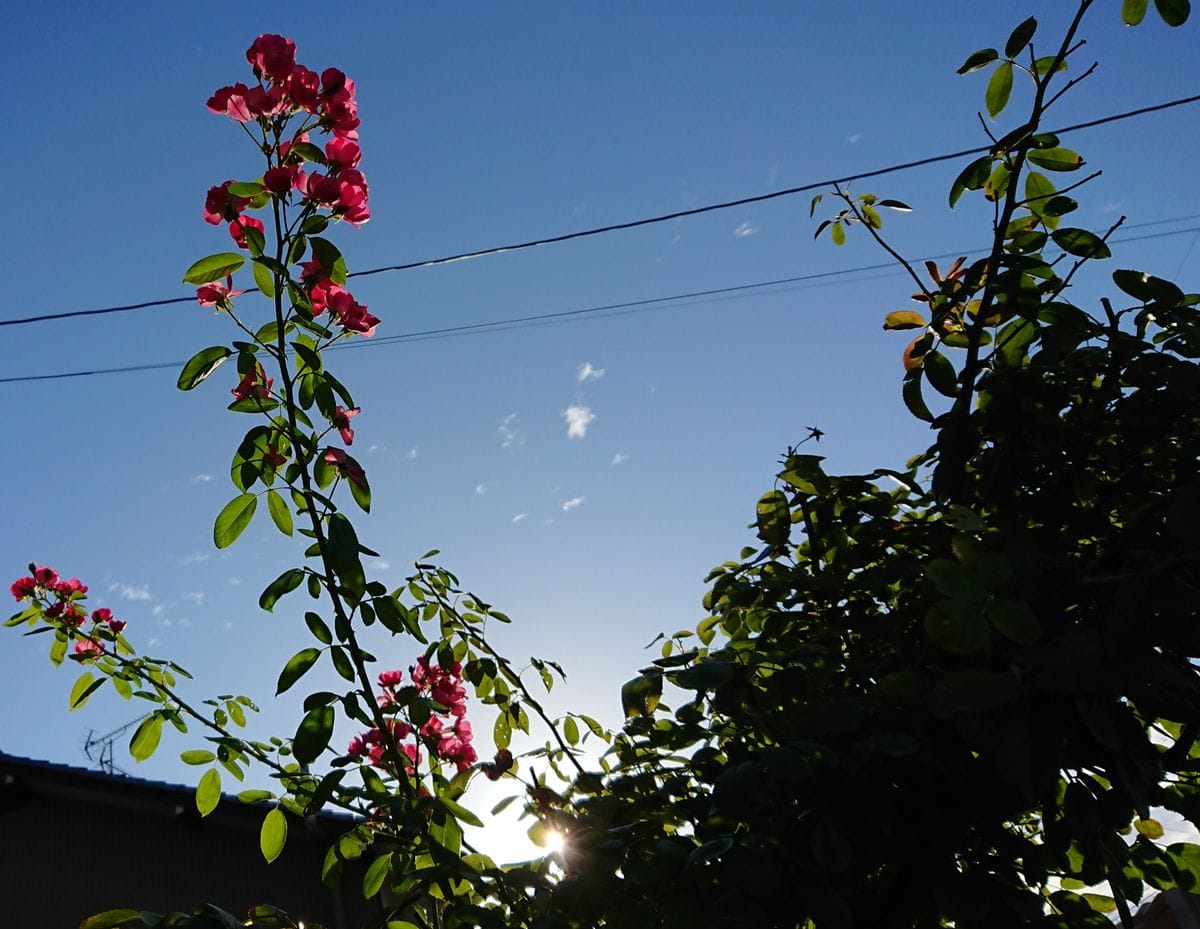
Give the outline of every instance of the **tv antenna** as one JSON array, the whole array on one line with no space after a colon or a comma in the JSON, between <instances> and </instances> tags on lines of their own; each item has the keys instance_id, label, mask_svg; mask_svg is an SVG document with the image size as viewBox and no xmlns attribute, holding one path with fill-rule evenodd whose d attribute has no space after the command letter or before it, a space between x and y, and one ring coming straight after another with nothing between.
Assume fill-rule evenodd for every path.
<instances>
[{"instance_id":1,"label":"tv antenna","mask_svg":"<svg viewBox=\"0 0 1200 929\"><path fill-rule=\"evenodd\" d=\"M123 776L129 776L127 772L117 766L113 759L113 748L115 739L146 718L151 714L149 712L107 733L97 736L94 730L90 730L84 744L84 752L89 761L98 764L101 770L108 775L119 774Z\"/></svg>"}]
</instances>

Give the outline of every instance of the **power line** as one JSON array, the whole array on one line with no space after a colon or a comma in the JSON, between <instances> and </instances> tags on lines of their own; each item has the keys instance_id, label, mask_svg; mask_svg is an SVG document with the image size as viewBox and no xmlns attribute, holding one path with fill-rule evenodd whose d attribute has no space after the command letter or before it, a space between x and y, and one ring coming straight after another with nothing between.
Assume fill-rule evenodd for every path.
<instances>
[{"instance_id":1,"label":"power line","mask_svg":"<svg viewBox=\"0 0 1200 929\"><path fill-rule=\"evenodd\" d=\"M431 259L382 267L351 273L347 277L365 277L385 273L413 270L524 250L613 232L621 231L818 190L904 171L992 150L992 146L979 146L835 178L826 179L776 191L664 214L506 245L497 246ZM43 314L0 321L0 327L29 324L69 318L105 315L155 307L194 302L195 296L186 296L92 309ZM1054 131L1057 136L1199 101L1198 94L1068 126ZM245 291L252 294L257 288Z\"/></svg>"},{"instance_id":2,"label":"power line","mask_svg":"<svg viewBox=\"0 0 1200 929\"><path fill-rule=\"evenodd\" d=\"M365 349L374 345L393 344L501 331L557 322L565 322L604 314L615 315L665 308L669 305L686 305L683 301L698 302L704 298L718 298L745 295L772 287L786 287L778 293L797 288L785 286L837 279L875 271L897 269L893 261L790 277L577 309L411 332L332 345L329 350ZM0 384L35 382L175 368L186 363L182 360L47 374L1 377ZM1112 245L1200 232L1200 225L1181 229L1113 239ZM1126 228L1140 228L1199 218L1200 213L1192 216L1146 222ZM930 260L948 260L964 254L962 250L928 256ZM966 250L967 255L986 253L987 248Z\"/></svg>"}]
</instances>

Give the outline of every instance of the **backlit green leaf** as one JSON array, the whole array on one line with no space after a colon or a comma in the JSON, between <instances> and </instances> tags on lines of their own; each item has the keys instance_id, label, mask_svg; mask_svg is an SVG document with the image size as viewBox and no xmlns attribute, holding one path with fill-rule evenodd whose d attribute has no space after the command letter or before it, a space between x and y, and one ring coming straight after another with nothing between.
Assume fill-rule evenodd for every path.
<instances>
[{"instance_id":1,"label":"backlit green leaf","mask_svg":"<svg viewBox=\"0 0 1200 929\"><path fill-rule=\"evenodd\" d=\"M1052 238L1055 243L1066 252L1072 255L1088 258L1101 259L1111 257L1111 251L1103 240L1092 232L1083 229L1073 228L1056 229L1052 234Z\"/></svg>"},{"instance_id":2,"label":"backlit green leaf","mask_svg":"<svg viewBox=\"0 0 1200 929\"><path fill-rule=\"evenodd\" d=\"M963 75L980 69L997 60L1000 56L995 48L984 48L971 54L957 71L958 74Z\"/></svg>"},{"instance_id":3,"label":"backlit green leaf","mask_svg":"<svg viewBox=\"0 0 1200 929\"><path fill-rule=\"evenodd\" d=\"M247 261L243 255L236 253L218 253L201 259L193 264L184 275L182 283L201 285L219 280L231 274L240 268Z\"/></svg>"},{"instance_id":4,"label":"backlit green leaf","mask_svg":"<svg viewBox=\"0 0 1200 929\"><path fill-rule=\"evenodd\" d=\"M243 493L230 501L219 513L214 525L214 542L217 548L222 549L232 544L250 524L257 506L257 496L250 493Z\"/></svg>"},{"instance_id":5,"label":"backlit green leaf","mask_svg":"<svg viewBox=\"0 0 1200 929\"><path fill-rule=\"evenodd\" d=\"M202 816L207 816L218 806L221 795L221 782L219 769L210 767L201 778L196 789L195 802L198 810Z\"/></svg>"},{"instance_id":6,"label":"backlit green leaf","mask_svg":"<svg viewBox=\"0 0 1200 929\"><path fill-rule=\"evenodd\" d=\"M310 669L320 656L321 652L318 648L308 647L297 653L287 662L278 679L276 695L282 694L286 691Z\"/></svg>"},{"instance_id":7,"label":"backlit green leaf","mask_svg":"<svg viewBox=\"0 0 1200 929\"><path fill-rule=\"evenodd\" d=\"M1016 57L1025 47L1035 34L1037 27L1036 18L1030 17L1016 27L1009 36L1005 46L1005 55L1010 58Z\"/></svg>"},{"instance_id":8,"label":"backlit green leaf","mask_svg":"<svg viewBox=\"0 0 1200 929\"><path fill-rule=\"evenodd\" d=\"M285 814L279 807L275 807L267 813L260 831L260 848L265 860L269 863L277 859L283 850L287 836L287 823Z\"/></svg>"},{"instance_id":9,"label":"backlit green leaf","mask_svg":"<svg viewBox=\"0 0 1200 929\"><path fill-rule=\"evenodd\" d=\"M161 737L163 718L155 712L142 721L131 738L130 747L131 756L137 761L143 761L152 756L158 745Z\"/></svg>"},{"instance_id":10,"label":"backlit green leaf","mask_svg":"<svg viewBox=\"0 0 1200 929\"><path fill-rule=\"evenodd\" d=\"M293 753L297 761L308 765L316 760L328 745L334 726L335 712L332 706L323 706L312 709L303 717L293 740Z\"/></svg>"},{"instance_id":11,"label":"backlit green leaf","mask_svg":"<svg viewBox=\"0 0 1200 929\"><path fill-rule=\"evenodd\" d=\"M1011 63L1005 61L995 71L989 81L985 95L985 102L989 115L994 119L1006 107L1010 97L1013 81L1013 67Z\"/></svg>"},{"instance_id":12,"label":"backlit green leaf","mask_svg":"<svg viewBox=\"0 0 1200 929\"><path fill-rule=\"evenodd\" d=\"M274 490L269 490L267 496L268 510L276 526L285 535L290 537L293 533L293 522L292 515L286 503L280 495Z\"/></svg>"},{"instance_id":13,"label":"backlit green leaf","mask_svg":"<svg viewBox=\"0 0 1200 929\"><path fill-rule=\"evenodd\" d=\"M300 568L292 568L282 573L264 589L259 599L259 605L263 609L271 613L276 602L285 595L297 589L305 579L305 571Z\"/></svg>"},{"instance_id":14,"label":"backlit green leaf","mask_svg":"<svg viewBox=\"0 0 1200 929\"><path fill-rule=\"evenodd\" d=\"M206 379L229 357L233 354L232 350L226 346L213 346L204 349L197 353L184 365L177 382L178 389L186 391L193 389Z\"/></svg>"},{"instance_id":15,"label":"backlit green leaf","mask_svg":"<svg viewBox=\"0 0 1200 929\"><path fill-rule=\"evenodd\" d=\"M1084 160L1078 153L1066 148L1058 147L1046 149L1031 149L1027 156L1029 162L1050 171L1067 172L1076 170L1084 164Z\"/></svg>"}]
</instances>

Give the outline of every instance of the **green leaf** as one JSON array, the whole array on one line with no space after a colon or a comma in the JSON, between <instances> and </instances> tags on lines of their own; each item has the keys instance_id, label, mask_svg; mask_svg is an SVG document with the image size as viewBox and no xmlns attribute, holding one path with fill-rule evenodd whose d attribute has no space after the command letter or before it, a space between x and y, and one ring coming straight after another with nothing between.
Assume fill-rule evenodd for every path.
<instances>
[{"instance_id":1,"label":"green leaf","mask_svg":"<svg viewBox=\"0 0 1200 929\"><path fill-rule=\"evenodd\" d=\"M626 718L637 716L649 716L653 713L661 698L663 677L661 673L642 673L621 687L621 702Z\"/></svg>"},{"instance_id":2,"label":"green leaf","mask_svg":"<svg viewBox=\"0 0 1200 929\"><path fill-rule=\"evenodd\" d=\"M293 591L303 583L305 576L305 571L300 568L292 568L284 572L268 585L260 595L259 602L260 607L266 611L271 612L275 603L285 595Z\"/></svg>"},{"instance_id":3,"label":"green leaf","mask_svg":"<svg viewBox=\"0 0 1200 929\"><path fill-rule=\"evenodd\" d=\"M1033 321L1021 318L1017 318L1012 320L997 333L995 354L997 366L1018 367L1022 365L1027 354L1027 349L1039 332L1039 326Z\"/></svg>"},{"instance_id":4,"label":"green leaf","mask_svg":"<svg viewBox=\"0 0 1200 929\"><path fill-rule=\"evenodd\" d=\"M334 284L344 285L347 278L347 269L345 261L341 253L334 244L320 237L314 237L310 239L310 245L314 256L319 262Z\"/></svg>"},{"instance_id":5,"label":"green leaf","mask_svg":"<svg viewBox=\"0 0 1200 929\"><path fill-rule=\"evenodd\" d=\"M983 68L1000 58L997 50L993 48L984 48L971 54L957 71L960 76Z\"/></svg>"},{"instance_id":6,"label":"green leaf","mask_svg":"<svg viewBox=\"0 0 1200 929\"><path fill-rule=\"evenodd\" d=\"M1045 149L1033 149L1028 152L1027 158L1030 163L1050 171L1063 172L1070 172L1082 167L1085 162L1080 155L1072 150L1060 147Z\"/></svg>"},{"instance_id":7,"label":"green leaf","mask_svg":"<svg viewBox=\"0 0 1200 929\"><path fill-rule=\"evenodd\" d=\"M1157 301L1175 307L1184 301L1184 294L1174 283L1143 272L1126 269L1121 269L1113 272L1113 281L1123 292L1145 303Z\"/></svg>"},{"instance_id":8,"label":"green leaf","mask_svg":"<svg viewBox=\"0 0 1200 929\"><path fill-rule=\"evenodd\" d=\"M323 644L328 645L332 643L332 633L327 625L319 615L313 612L306 612L305 617L305 621L308 628L315 638Z\"/></svg>"},{"instance_id":9,"label":"green leaf","mask_svg":"<svg viewBox=\"0 0 1200 929\"><path fill-rule=\"evenodd\" d=\"M1143 20L1149 7L1149 0L1124 0L1122 8L1122 18L1125 24L1129 26L1134 26L1139 25Z\"/></svg>"},{"instance_id":10,"label":"green leaf","mask_svg":"<svg viewBox=\"0 0 1200 929\"><path fill-rule=\"evenodd\" d=\"M214 525L214 542L217 548L222 549L228 547L238 538L251 522L257 506L257 496L250 493L244 493L230 500L219 514Z\"/></svg>"},{"instance_id":11,"label":"green leaf","mask_svg":"<svg viewBox=\"0 0 1200 929\"><path fill-rule=\"evenodd\" d=\"M563 734L568 744L573 746L579 743L579 733L578 724L574 718L568 715L563 722Z\"/></svg>"},{"instance_id":12,"label":"green leaf","mask_svg":"<svg viewBox=\"0 0 1200 929\"><path fill-rule=\"evenodd\" d=\"M905 330L924 327L928 324L921 314L908 310L902 310L889 313L884 317L883 330Z\"/></svg>"},{"instance_id":13,"label":"green leaf","mask_svg":"<svg viewBox=\"0 0 1200 929\"><path fill-rule=\"evenodd\" d=\"M72 688L69 698L69 709L75 710L84 704L90 695L106 678L100 678L98 682L91 671L85 671L77 680Z\"/></svg>"},{"instance_id":14,"label":"green leaf","mask_svg":"<svg viewBox=\"0 0 1200 929\"><path fill-rule=\"evenodd\" d=\"M287 836L287 823L285 814L279 807L275 807L267 813L262 825L260 835L260 849L266 861L270 863L277 859L283 850Z\"/></svg>"},{"instance_id":15,"label":"green leaf","mask_svg":"<svg viewBox=\"0 0 1200 929\"><path fill-rule=\"evenodd\" d=\"M195 800L196 806L202 817L209 815L218 806L221 796L221 782L219 770L214 767L206 771L199 781L196 791Z\"/></svg>"},{"instance_id":16,"label":"green leaf","mask_svg":"<svg viewBox=\"0 0 1200 929\"><path fill-rule=\"evenodd\" d=\"M225 346L213 346L204 349L197 353L184 365L177 382L178 389L186 391L193 389L206 379L229 357L233 354L232 350Z\"/></svg>"},{"instance_id":17,"label":"green leaf","mask_svg":"<svg viewBox=\"0 0 1200 929\"><path fill-rule=\"evenodd\" d=\"M497 749L506 749L509 745L511 741L511 724L506 712L502 712L497 718L493 727L493 740Z\"/></svg>"},{"instance_id":18,"label":"green leaf","mask_svg":"<svg viewBox=\"0 0 1200 929\"><path fill-rule=\"evenodd\" d=\"M1173 27L1182 26L1190 16L1190 0L1155 0L1155 8L1164 22Z\"/></svg>"},{"instance_id":19,"label":"green leaf","mask_svg":"<svg viewBox=\"0 0 1200 929\"><path fill-rule=\"evenodd\" d=\"M924 401L921 390L919 368L912 376L906 377L902 389L902 398L909 411L917 418L923 421L932 423L934 418Z\"/></svg>"},{"instance_id":20,"label":"green leaf","mask_svg":"<svg viewBox=\"0 0 1200 929\"><path fill-rule=\"evenodd\" d=\"M234 196L244 198L252 198L260 194L264 189L263 183L257 182L239 182L235 181L230 183L227 188L229 193Z\"/></svg>"},{"instance_id":21,"label":"green leaf","mask_svg":"<svg viewBox=\"0 0 1200 929\"><path fill-rule=\"evenodd\" d=\"M272 792L262 789L252 789L243 791L237 795L240 802L248 804L259 802L273 798Z\"/></svg>"},{"instance_id":22,"label":"green leaf","mask_svg":"<svg viewBox=\"0 0 1200 929\"><path fill-rule=\"evenodd\" d=\"M114 929L134 923L142 924L139 911L128 909L114 909L89 917L81 922L79 929Z\"/></svg>"},{"instance_id":23,"label":"green leaf","mask_svg":"<svg viewBox=\"0 0 1200 929\"><path fill-rule=\"evenodd\" d=\"M255 282L262 294L269 299L273 299L275 295L275 280L272 271L259 261L257 260L252 263L252 271Z\"/></svg>"},{"instance_id":24,"label":"green leaf","mask_svg":"<svg viewBox=\"0 0 1200 929\"><path fill-rule=\"evenodd\" d=\"M1032 645L1040 639L1043 633L1043 628L1033 612L1026 603L1012 599L997 599L989 602L986 609L988 618L994 628L1008 639L1024 645Z\"/></svg>"},{"instance_id":25,"label":"green leaf","mask_svg":"<svg viewBox=\"0 0 1200 929\"><path fill-rule=\"evenodd\" d=\"M281 496L273 490L269 490L267 496L268 510L277 528L285 535L290 537L293 533L293 521L291 513L287 505Z\"/></svg>"},{"instance_id":26,"label":"green leaf","mask_svg":"<svg viewBox=\"0 0 1200 929\"><path fill-rule=\"evenodd\" d=\"M982 188L987 181L992 171L992 155L984 155L966 166L953 183L949 198L949 205L952 209L965 190L977 190Z\"/></svg>"},{"instance_id":27,"label":"green leaf","mask_svg":"<svg viewBox=\"0 0 1200 929\"><path fill-rule=\"evenodd\" d=\"M360 599L365 591L365 574L359 556L359 547L357 537L352 524L343 514L335 513L329 517L328 526L329 553L332 566L343 586L354 600Z\"/></svg>"},{"instance_id":28,"label":"green leaf","mask_svg":"<svg viewBox=\"0 0 1200 929\"><path fill-rule=\"evenodd\" d=\"M927 378L933 388L946 397L953 398L957 397L957 376L952 363L943 355L935 350L924 355L923 366Z\"/></svg>"},{"instance_id":29,"label":"green leaf","mask_svg":"<svg viewBox=\"0 0 1200 929\"><path fill-rule=\"evenodd\" d=\"M312 709L303 717L293 740L293 753L297 761L303 764L309 764L316 760L328 745L333 730L335 715L333 707L325 706Z\"/></svg>"},{"instance_id":30,"label":"green leaf","mask_svg":"<svg viewBox=\"0 0 1200 929\"><path fill-rule=\"evenodd\" d=\"M756 510L757 537L769 545L777 547L786 545L789 539L791 523L791 515L786 495L780 490L771 490L763 495L757 505Z\"/></svg>"},{"instance_id":31,"label":"green leaf","mask_svg":"<svg viewBox=\"0 0 1200 929\"><path fill-rule=\"evenodd\" d=\"M1010 58L1016 57L1025 47L1035 34L1037 27L1036 18L1030 17L1016 27L1009 36L1005 46L1005 55Z\"/></svg>"},{"instance_id":32,"label":"green leaf","mask_svg":"<svg viewBox=\"0 0 1200 929\"><path fill-rule=\"evenodd\" d=\"M1103 240L1092 232L1083 229L1073 228L1056 229L1052 234L1052 240L1067 253L1084 258L1101 259L1111 257L1111 251Z\"/></svg>"},{"instance_id":33,"label":"green leaf","mask_svg":"<svg viewBox=\"0 0 1200 929\"><path fill-rule=\"evenodd\" d=\"M245 257L236 253L218 253L199 260L190 267L183 277L183 283L201 285L219 280L231 274L240 268L246 261Z\"/></svg>"},{"instance_id":34,"label":"green leaf","mask_svg":"<svg viewBox=\"0 0 1200 929\"><path fill-rule=\"evenodd\" d=\"M1152 819L1139 819L1134 822L1134 826L1138 833L1152 840L1157 840L1162 838L1164 834L1164 829L1159 821Z\"/></svg>"},{"instance_id":35,"label":"green leaf","mask_svg":"<svg viewBox=\"0 0 1200 929\"><path fill-rule=\"evenodd\" d=\"M956 654L969 654L983 650L990 641L989 626L980 606L964 601L946 600L927 610L924 625L926 633L934 644L946 651Z\"/></svg>"},{"instance_id":36,"label":"green leaf","mask_svg":"<svg viewBox=\"0 0 1200 929\"><path fill-rule=\"evenodd\" d=\"M364 898L368 900L375 896L380 890L392 866L392 857L391 853L385 853L376 858L368 868L363 879L362 890Z\"/></svg>"},{"instance_id":37,"label":"green leaf","mask_svg":"<svg viewBox=\"0 0 1200 929\"><path fill-rule=\"evenodd\" d=\"M844 226L840 223L834 222L831 228L831 239L834 244L840 246L844 245L846 240L846 234Z\"/></svg>"},{"instance_id":38,"label":"green leaf","mask_svg":"<svg viewBox=\"0 0 1200 929\"><path fill-rule=\"evenodd\" d=\"M907 204L901 201L893 199L883 199L878 202L877 206L887 208L902 212L910 212L914 209Z\"/></svg>"},{"instance_id":39,"label":"green leaf","mask_svg":"<svg viewBox=\"0 0 1200 929\"><path fill-rule=\"evenodd\" d=\"M946 597L959 599L982 600L983 590L975 573L958 562L950 559L935 559L926 566L925 573L936 589Z\"/></svg>"},{"instance_id":40,"label":"green leaf","mask_svg":"<svg viewBox=\"0 0 1200 929\"><path fill-rule=\"evenodd\" d=\"M1046 201L1043 206L1043 211L1046 216L1060 217L1076 210L1079 204L1072 197L1061 195L1057 195Z\"/></svg>"},{"instance_id":41,"label":"green leaf","mask_svg":"<svg viewBox=\"0 0 1200 929\"><path fill-rule=\"evenodd\" d=\"M189 750L182 753L180 757L185 764L194 765L208 764L212 762L216 759L216 755L212 751L204 750Z\"/></svg>"},{"instance_id":42,"label":"green leaf","mask_svg":"<svg viewBox=\"0 0 1200 929\"><path fill-rule=\"evenodd\" d=\"M985 94L985 102L989 115L994 119L1006 107L1010 97L1013 81L1013 64L1004 61L995 71L989 81Z\"/></svg>"},{"instance_id":43,"label":"green leaf","mask_svg":"<svg viewBox=\"0 0 1200 929\"><path fill-rule=\"evenodd\" d=\"M153 713L142 721L132 736L129 749L132 757L139 762L148 759L155 751L161 738L163 719L158 713Z\"/></svg>"},{"instance_id":44,"label":"green leaf","mask_svg":"<svg viewBox=\"0 0 1200 929\"><path fill-rule=\"evenodd\" d=\"M276 696L280 695L292 687L313 665L319 658L322 651L316 648L310 647L302 650L290 658L281 672L277 684Z\"/></svg>"},{"instance_id":45,"label":"green leaf","mask_svg":"<svg viewBox=\"0 0 1200 929\"><path fill-rule=\"evenodd\" d=\"M288 149L288 161L296 159L314 162L320 164L325 164L325 155L321 148L309 142L296 142ZM328 224L325 216L311 216L304 224L303 228L305 232L321 231Z\"/></svg>"}]
</instances>

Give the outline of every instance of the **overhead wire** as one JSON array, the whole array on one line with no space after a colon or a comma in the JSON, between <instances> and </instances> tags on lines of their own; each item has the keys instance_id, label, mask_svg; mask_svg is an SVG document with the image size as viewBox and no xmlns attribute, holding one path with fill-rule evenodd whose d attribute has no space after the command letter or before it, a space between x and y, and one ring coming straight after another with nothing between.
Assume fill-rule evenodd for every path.
<instances>
[{"instance_id":1,"label":"overhead wire","mask_svg":"<svg viewBox=\"0 0 1200 929\"><path fill-rule=\"evenodd\" d=\"M901 273L893 261L769 280L575 309L409 332L367 340L358 340L331 345L329 350L365 349L369 347L502 331L589 318L598 318L687 305L698 302L749 295L774 287L783 289L771 293L783 293L798 289L797 285L824 282L832 283L855 275L886 270ZM55 373L0 377L0 384L58 380L176 368L186 363L180 360ZM1200 225L1178 229L1112 239L1112 244L1129 243L1200 232ZM927 260L941 261L986 252L985 247L930 255ZM1200 213L1187 216L1143 222L1125 228L1143 228L1200 218Z\"/></svg>"},{"instance_id":2,"label":"overhead wire","mask_svg":"<svg viewBox=\"0 0 1200 929\"><path fill-rule=\"evenodd\" d=\"M985 145L937 155L843 176L816 181L780 190L578 231L459 253L452 255L353 272L347 277L366 277L384 273L407 271L525 250L618 231L622 231L828 188L895 173L994 150L994 146ZM0 327L31 324L63 319L105 315L191 302L195 300L195 296L184 296L90 309L40 314L20 318L0 320ZM1051 131L1056 135L1062 135L1200 101L1200 94L1113 114Z\"/></svg>"}]
</instances>

